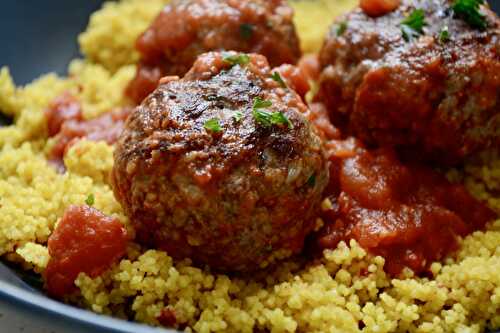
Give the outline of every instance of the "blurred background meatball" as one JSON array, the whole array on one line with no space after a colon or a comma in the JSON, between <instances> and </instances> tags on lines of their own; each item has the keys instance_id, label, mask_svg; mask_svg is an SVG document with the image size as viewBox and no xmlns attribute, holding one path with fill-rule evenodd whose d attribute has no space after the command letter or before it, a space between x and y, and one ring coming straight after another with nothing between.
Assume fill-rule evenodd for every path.
<instances>
[{"instance_id":1,"label":"blurred background meatball","mask_svg":"<svg viewBox=\"0 0 500 333\"><path fill-rule=\"evenodd\" d=\"M266 56L272 67L286 63L295 64L301 55L299 43L293 23L293 10L285 0L173 0L171 4L167 5L152 24L137 41L136 47L142 56L136 76L129 86L127 93L134 100L139 103L156 88L159 78L165 75L184 75L191 67L198 55L208 51L229 50L261 54Z\"/></svg>"},{"instance_id":2,"label":"blurred background meatball","mask_svg":"<svg viewBox=\"0 0 500 333\"><path fill-rule=\"evenodd\" d=\"M324 102L329 109L331 120L347 134L355 135L371 146L393 145L406 155L422 156L426 159L447 165L461 162L467 156L477 151L500 145L500 26L498 17L485 6L480 7L478 16L471 16L452 6L453 2L444 0L404 0L397 9L379 17L372 17L359 8L339 19L331 28L320 55L321 69L321 87L317 100Z\"/></svg>"},{"instance_id":3,"label":"blurred background meatball","mask_svg":"<svg viewBox=\"0 0 500 333\"><path fill-rule=\"evenodd\" d=\"M301 99L270 67L265 57L228 52L203 54L183 79L169 77L162 79L160 86L131 115L116 149L113 176L115 194L135 225L139 241L166 251L175 258L189 258L217 269L236 271L245 271L264 267L275 259L285 257L300 251L305 237L314 227L314 214L320 204L323 190L328 182L328 168L321 141L304 114L308 111Z\"/></svg>"}]
</instances>

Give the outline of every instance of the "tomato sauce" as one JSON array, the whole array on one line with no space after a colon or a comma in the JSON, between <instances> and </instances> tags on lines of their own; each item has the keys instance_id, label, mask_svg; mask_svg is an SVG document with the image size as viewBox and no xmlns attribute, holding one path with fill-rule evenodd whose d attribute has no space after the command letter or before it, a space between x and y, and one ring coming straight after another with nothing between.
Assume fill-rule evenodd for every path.
<instances>
[{"instance_id":1,"label":"tomato sauce","mask_svg":"<svg viewBox=\"0 0 500 333\"><path fill-rule=\"evenodd\" d=\"M47 119L48 129L49 136L52 137L61 131L61 128L64 123L70 120L79 121L83 120L81 106L78 102L75 97L68 93L65 93L55 99L45 111L45 115Z\"/></svg>"},{"instance_id":2,"label":"tomato sauce","mask_svg":"<svg viewBox=\"0 0 500 333\"><path fill-rule=\"evenodd\" d=\"M304 73L308 80L314 81L318 81L320 77L321 71L321 67L318 56L317 54L308 54L303 56L302 56L297 65L303 73Z\"/></svg>"},{"instance_id":3,"label":"tomato sauce","mask_svg":"<svg viewBox=\"0 0 500 333\"><path fill-rule=\"evenodd\" d=\"M130 107L108 112L94 119L88 120L83 120L80 104L76 98L66 93L55 100L45 112L47 120L49 135L55 138L55 144L49 154L49 161L55 165L59 171L64 172L63 158L68 149L79 140L83 138L93 141L104 141L109 144L113 144L117 141L123 130L125 122L131 111Z\"/></svg>"},{"instance_id":4,"label":"tomato sauce","mask_svg":"<svg viewBox=\"0 0 500 333\"><path fill-rule=\"evenodd\" d=\"M402 163L394 151L388 147L375 150L367 150L360 141L353 137L341 138L341 134L329 121L327 110L322 103L315 103L310 105L309 119L322 134L330 163L330 183L325 193L331 203L331 207L321 213L325 226L312 237L312 247L317 250L334 249L340 241L348 241L353 238L364 248L373 254L383 256L385 260L385 271L392 275L398 275L404 267L409 267L417 274L426 274L432 262L445 257L457 249L458 239L484 227L486 223L494 219L497 215L484 204L471 196L463 185L449 183L445 176L424 165L413 163Z\"/></svg>"},{"instance_id":5,"label":"tomato sauce","mask_svg":"<svg viewBox=\"0 0 500 333\"><path fill-rule=\"evenodd\" d=\"M342 240L355 239L364 248L376 255L380 255L386 258L385 269L390 275L397 275L405 267L409 267L417 274L427 272L431 263L444 257L458 247L457 236L463 236L484 227L486 223L495 217L494 212L471 196L463 186L449 183L444 176L423 165L404 165L398 159L394 151L387 149L369 151L365 149L354 139L332 141L328 144L331 163L331 178L330 193L331 208L324 212L325 228L317 235L316 244L320 249L333 248Z\"/></svg>"},{"instance_id":6,"label":"tomato sauce","mask_svg":"<svg viewBox=\"0 0 500 333\"><path fill-rule=\"evenodd\" d=\"M48 244L50 259L45 272L45 277L48 291L51 296L59 298L69 294L75 290L74 281L80 273L85 273L94 279L125 255L128 238L127 231L117 219L105 215L96 209L88 206L70 206L67 210L49 239Z\"/></svg>"},{"instance_id":7,"label":"tomato sauce","mask_svg":"<svg viewBox=\"0 0 500 333\"><path fill-rule=\"evenodd\" d=\"M285 82L287 86L299 94L303 100L305 100L305 96L310 89L310 84L309 86L308 78L305 72L303 72L302 68L293 65L285 64L276 68L275 71L279 72L280 75Z\"/></svg>"}]
</instances>

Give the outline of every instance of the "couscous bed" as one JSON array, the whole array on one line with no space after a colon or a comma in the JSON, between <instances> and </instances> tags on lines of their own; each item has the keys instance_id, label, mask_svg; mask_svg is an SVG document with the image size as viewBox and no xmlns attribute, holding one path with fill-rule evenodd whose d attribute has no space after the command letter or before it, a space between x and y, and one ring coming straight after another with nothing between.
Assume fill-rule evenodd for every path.
<instances>
[{"instance_id":1,"label":"couscous bed","mask_svg":"<svg viewBox=\"0 0 500 333\"><path fill-rule=\"evenodd\" d=\"M340 243L334 250L325 250L320 258L309 260L298 258L287 259L262 273L226 275L195 265L189 260L174 260L166 252L148 249L131 240L128 244L125 257L100 276L92 278L82 272L74 282L78 291L64 300L99 313L158 326L163 325L190 332L478 332L500 328L500 219L489 223L484 231L477 231L461 240L458 252L430 266L431 274L426 277L417 276L407 269L396 279L384 272L384 257L371 255L353 240ZM75 60L69 65L67 78L48 74L23 87L16 87L6 67L0 70L0 111L14 120L12 125L0 128L0 255L4 259L43 276L49 260L47 241L69 205L84 205L90 194L96 209L119 220L133 239L134 229L113 193L109 176L112 171L114 147L102 141L79 140L64 155L65 174L60 174L48 161L47 156L55 144L54 138L49 138L45 111L54 99L69 91L81 104L84 119L93 119L110 110L128 106L130 102L122 93L135 74L135 65L140 59L133 45L168 0L122 0L106 4L92 16L87 30L80 35L79 42L84 58ZM500 155L496 152L485 152L466 161L465 167L447 170L450 182L461 183L477 198L486 202L495 213L500 213ZM321 45L324 34L333 17L353 7L353 0L296 3L296 23L304 52L316 52Z\"/></svg>"}]
</instances>

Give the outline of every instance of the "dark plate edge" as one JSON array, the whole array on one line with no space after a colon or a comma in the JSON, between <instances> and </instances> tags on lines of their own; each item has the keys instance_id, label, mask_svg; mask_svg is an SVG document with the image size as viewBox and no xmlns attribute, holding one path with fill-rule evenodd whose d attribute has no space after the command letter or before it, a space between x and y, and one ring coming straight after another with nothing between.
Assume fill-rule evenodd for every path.
<instances>
[{"instance_id":1,"label":"dark plate edge","mask_svg":"<svg viewBox=\"0 0 500 333\"><path fill-rule=\"evenodd\" d=\"M83 328L87 327L90 331L99 328L99 333L174 333L177 331L157 328L118 319L103 315L99 315L89 311L70 306L60 302L51 299L45 296L36 294L22 289L11 284L0 280L0 297L15 307L22 307L39 316L49 318L53 321L56 318L64 320L70 325L81 324Z\"/></svg>"}]
</instances>

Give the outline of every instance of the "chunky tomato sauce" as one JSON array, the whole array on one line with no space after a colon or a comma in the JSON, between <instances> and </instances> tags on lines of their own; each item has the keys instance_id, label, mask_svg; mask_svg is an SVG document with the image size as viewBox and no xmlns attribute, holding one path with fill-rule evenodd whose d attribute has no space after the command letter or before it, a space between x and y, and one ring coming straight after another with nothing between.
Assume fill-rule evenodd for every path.
<instances>
[{"instance_id":1,"label":"chunky tomato sauce","mask_svg":"<svg viewBox=\"0 0 500 333\"><path fill-rule=\"evenodd\" d=\"M307 76L300 67L288 64L284 64L274 69L272 73L278 72L288 87L298 93L304 101L306 93L310 90L310 87Z\"/></svg>"},{"instance_id":2,"label":"chunky tomato sauce","mask_svg":"<svg viewBox=\"0 0 500 333\"><path fill-rule=\"evenodd\" d=\"M59 170L64 171L63 159L66 152L74 143L83 138L93 141L104 141L109 144L113 144L117 141L123 130L125 122L132 109L126 108L108 112L94 119L88 120L83 120L80 103L72 96L66 93L55 100L45 112L47 119L49 136L54 137L56 141L49 155L49 159Z\"/></svg>"},{"instance_id":3,"label":"chunky tomato sauce","mask_svg":"<svg viewBox=\"0 0 500 333\"><path fill-rule=\"evenodd\" d=\"M53 101L45 112L47 120L48 128L48 132L50 137L57 135L61 130L62 125L67 121L73 120L75 121L79 121L83 120L81 106L75 97L68 93L64 93Z\"/></svg>"},{"instance_id":4,"label":"chunky tomato sauce","mask_svg":"<svg viewBox=\"0 0 500 333\"><path fill-rule=\"evenodd\" d=\"M321 73L321 67L319 61L318 54L308 54L303 56L302 56L297 65L300 69L302 73L306 76L306 79L313 81L318 81Z\"/></svg>"},{"instance_id":5,"label":"chunky tomato sauce","mask_svg":"<svg viewBox=\"0 0 500 333\"><path fill-rule=\"evenodd\" d=\"M79 273L85 273L93 278L100 275L125 254L128 240L127 232L123 225L116 219L105 215L96 209L88 206L70 206L67 210L49 239L48 244L50 259L45 272L46 283L49 294L54 297L60 298L75 290L74 281Z\"/></svg>"},{"instance_id":6,"label":"chunky tomato sauce","mask_svg":"<svg viewBox=\"0 0 500 333\"><path fill-rule=\"evenodd\" d=\"M326 193L331 203L331 207L322 213L325 226L314 238L314 247L320 249L335 248L340 241L354 239L364 248L376 255L381 255L386 259L385 268L389 274L396 275L405 267L410 267L416 274L427 272L431 263L444 257L458 247L457 237L466 235L485 226L496 215L487 206L472 197L463 186L449 183L445 177L426 166L414 164L403 164L391 149L368 150L355 138L340 139L340 133L328 125L328 114L322 104L312 104L309 118L322 132L331 164L330 173L330 184Z\"/></svg>"},{"instance_id":7,"label":"chunky tomato sauce","mask_svg":"<svg viewBox=\"0 0 500 333\"><path fill-rule=\"evenodd\" d=\"M374 254L383 256L386 260L385 270L390 274L397 275L405 266L417 273L424 273L434 261L439 260L458 248L457 236L464 236L485 226L495 215L491 210L471 196L463 186L449 183L445 177L424 166L416 165L403 165L392 150L386 149L367 151L351 139L347 141L330 142L330 158L332 162L332 190L337 192L331 193L330 198L332 205L323 215L327 225L317 238L319 248L333 248L342 240L356 239L360 245Z\"/></svg>"}]
</instances>

